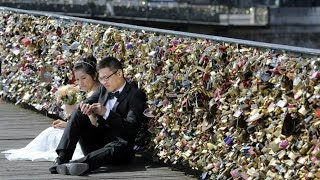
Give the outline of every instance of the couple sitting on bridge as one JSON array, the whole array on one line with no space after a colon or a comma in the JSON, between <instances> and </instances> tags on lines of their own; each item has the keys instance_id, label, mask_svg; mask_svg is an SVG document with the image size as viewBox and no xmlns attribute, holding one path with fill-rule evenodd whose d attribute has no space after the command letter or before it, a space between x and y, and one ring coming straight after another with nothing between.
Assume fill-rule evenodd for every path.
<instances>
[{"instance_id":1,"label":"couple sitting on bridge","mask_svg":"<svg viewBox=\"0 0 320 180\"><path fill-rule=\"evenodd\" d=\"M107 57L103 59L95 66L96 61L93 57L84 59L76 64L74 69L77 82L82 90L87 92L87 98L76 107L67 123L65 123L60 120L54 121L54 127L65 127L58 138L59 144L55 144L57 156L53 166L49 168L50 173L54 173L76 175L82 175L105 165L120 164L124 164L130 162L133 158L135 154L134 149L136 135L140 129L142 122L146 122L147 117L143 113L146 107L146 96L143 92L127 82L124 76L121 62L113 57ZM12 160L20 158L15 156L14 150L10 150L5 153L10 153L7 159L10 155ZM47 146L46 144L42 144L36 143L40 146ZM79 142L81 149L76 144ZM80 154L82 149L84 156Z\"/></svg>"}]
</instances>

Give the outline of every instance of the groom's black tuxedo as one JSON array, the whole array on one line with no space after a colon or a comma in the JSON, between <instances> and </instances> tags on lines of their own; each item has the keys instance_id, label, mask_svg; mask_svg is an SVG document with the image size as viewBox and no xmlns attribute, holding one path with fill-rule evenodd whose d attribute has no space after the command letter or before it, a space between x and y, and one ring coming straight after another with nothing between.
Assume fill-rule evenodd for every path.
<instances>
[{"instance_id":1,"label":"groom's black tuxedo","mask_svg":"<svg viewBox=\"0 0 320 180\"><path fill-rule=\"evenodd\" d=\"M110 113L107 119L105 121L102 116L98 116L98 123L99 127L104 127L108 128L109 136L112 140L116 140L117 138L121 138L126 141L133 146L134 141L137 131L139 130L141 121L144 121L145 115L144 117L143 112L146 107L146 97L144 93L138 89L134 87L128 83L126 83L125 87L119 96ZM108 99L108 93L105 88L101 86L98 91L85 101L85 103L93 104L98 98L98 102L105 105Z\"/></svg>"},{"instance_id":2,"label":"groom's black tuxedo","mask_svg":"<svg viewBox=\"0 0 320 180\"><path fill-rule=\"evenodd\" d=\"M83 114L79 108L72 114L57 149L57 153L61 156L62 154L66 160L70 160L71 158L77 143L79 141L85 157L77 161L80 162L88 163L91 171L103 165L111 163L122 163L132 159L134 155L133 148L135 138L140 126L140 124L146 117L142 114L146 106L146 96L142 91L126 82L125 86L120 94L107 119L105 119L101 116L97 116L98 126L93 126L87 116ZM98 102L105 105L108 100L109 94L103 86L101 85L95 93L83 102L91 104Z\"/></svg>"}]
</instances>

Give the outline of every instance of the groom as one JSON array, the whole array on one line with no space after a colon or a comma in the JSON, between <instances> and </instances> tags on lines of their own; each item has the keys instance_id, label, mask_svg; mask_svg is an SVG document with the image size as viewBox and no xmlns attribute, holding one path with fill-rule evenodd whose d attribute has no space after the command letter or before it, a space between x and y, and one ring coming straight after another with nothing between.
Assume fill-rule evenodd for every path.
<instances>
[{"instance_id":1,"label":"groom","mask_svg":"<svg viewBox=\"0 0 320 180\"><path fill-rule=\"evenodd\" d=\"M135 138L141 123L146 117L142 114L146 106L146 95L140 90L126 82L120 61L112 57L107 57L98 62L97 69L101 85L99 89L90 97L80 104L79 108L73 112L58 146L56 150L58 156L53 166L48 170L53 173L76 175L82 175L98 168L104 165L113 164L119 164L128 163L134 156L134 152L133 148ZM80 144L85 157L74 161L69 161L72 157L78 140Z\"/></svg>"}]
</instances>

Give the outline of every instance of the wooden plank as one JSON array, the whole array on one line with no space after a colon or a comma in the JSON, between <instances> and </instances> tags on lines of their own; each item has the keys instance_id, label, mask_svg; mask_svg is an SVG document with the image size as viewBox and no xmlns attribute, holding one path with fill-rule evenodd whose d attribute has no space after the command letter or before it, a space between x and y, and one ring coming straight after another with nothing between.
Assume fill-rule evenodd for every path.
<instances>
[{"instance_id":1,"label":"wooden plank","mask_svg":"<svg viewBox=\"0 0 320 180\"><path fill-rule=\"evenodd\" d=\"M138 156L136 158L131 164L123 166L107 167L103 167L96 171L85 176L71 176L55 174L50 174L48 169L52 164L52 162L40 161L35 162L29 161L8 161L4 156L4 154L0 154L0 179L16 180L41 179L145 179L164 179L171 180L182 179L186 180L191 179L197 179L191 175L187 175L183 172L179 171L175 171L167 167L157 163L152 163ZM0 151L24 147L43 130L50 126L52 119L49 118L39 113L30 110L24 109L11 103L0 100Z\"/></svg>"}]
</instances>

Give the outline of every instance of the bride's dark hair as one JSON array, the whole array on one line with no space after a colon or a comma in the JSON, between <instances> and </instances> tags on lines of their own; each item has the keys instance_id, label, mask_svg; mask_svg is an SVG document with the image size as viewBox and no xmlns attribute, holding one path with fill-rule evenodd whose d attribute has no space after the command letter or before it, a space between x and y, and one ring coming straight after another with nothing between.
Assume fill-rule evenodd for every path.
<instances>
[{"instance_id":1,"label":"bride's dark hair","mask_svg":"<svg viewBox=\"0 0 320 180\"><path fill-rule=\"evenodd\" d=\"M97 61L95 57L91 55L80 59L74 66L74 71L78 71L81 70L88 74L93 78L91 79L97 80L97 76L96 65Z\"/></svg>"}]
</instances>

